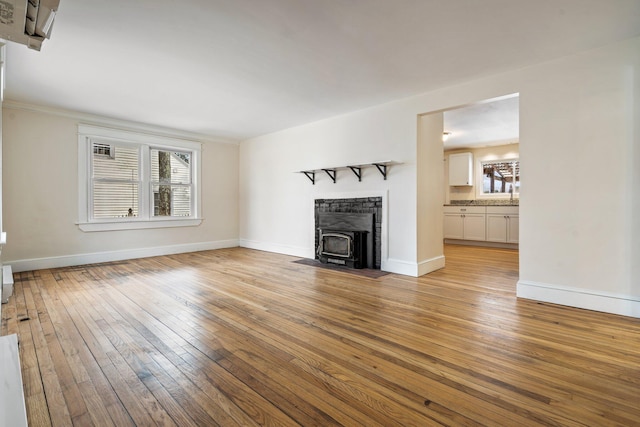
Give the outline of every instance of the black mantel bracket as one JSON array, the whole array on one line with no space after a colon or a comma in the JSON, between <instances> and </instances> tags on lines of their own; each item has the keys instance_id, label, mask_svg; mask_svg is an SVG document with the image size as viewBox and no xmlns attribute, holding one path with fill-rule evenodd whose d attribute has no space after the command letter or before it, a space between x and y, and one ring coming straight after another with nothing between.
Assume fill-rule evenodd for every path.
<instances>
[{"instance_id":1,"label":"black mantel bracket","mask_svg":"<svg viewBox=\"0 0 640 427\"><path fill-rule=\"evenodd\" d=\"M322 169L332 180L334 184L336 183L337 171L336 167L332 169Z\"/></svg>"},{"instance_id":2,"label":"black mantel bracket","mask_svg":"<svg viewBox=\"0 0 640 427\"><path fill-rule=\"evenodd\" d=\"M301 171L301 173L305 174L311 181L314 186L315 184L315 171Z\"/></svg>"},{"instance_id":3,"label":"black mantel bracket","mask_svg":"<svg viewBox=\"0 0 640 427\"><path fill-rule=\"evenodd\" d=\"M361 166L348 166L348 167L357 177L359 182L361 182Z\"/></svg>"},{"instance_id":4,"label":"black mantel bracket","mask_svg":"<svg viewBox=\"0 0 640 427\"><path fill-rule=\"evenodd\" d=\"M379 162L375 162L364 164L335 167L306 170L299 171L296 173L302 173L315 185L316 172L323 171L329 176L333 183L336 183L337 179L337 171L340 169L350 169L358 179L360 183L362 180L362 168L373 166L382 174L384 180L387 180L389 166L401 164L400 162L392 161L381 161Z\"/></svg>"},{"instance_id":5,"label":"black mantel bracket","mask_svg":"<svg viewBox=\"0 0 640 427\"><path fill-rule=\"evenodd\" d=\"M387 164L385 163L374 163L373 165L376 167L383 176L385 181L387 178Z\"/></svg>"}]
</instances>

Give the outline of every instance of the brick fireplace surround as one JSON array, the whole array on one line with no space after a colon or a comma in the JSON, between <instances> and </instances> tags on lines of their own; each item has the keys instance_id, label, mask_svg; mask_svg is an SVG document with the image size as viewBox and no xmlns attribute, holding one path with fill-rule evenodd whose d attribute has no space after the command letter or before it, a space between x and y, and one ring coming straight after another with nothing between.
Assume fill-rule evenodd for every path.
<instances>
[{"instance_id":1,"label":"brick fireplace surround","mask_svg":"<svg viewBox=\"0 0 640 427\"><path fill-rule=\"evenodd\" d=\"M381 266L381 240L382 218L382 197L361 197L359 198L319 199L315 200L314 212L315 218L315 246L317 249L319 242L319 235L318 230L319 226L318 217L318 213L329 213L333 212L346 213L368 213L374 215L373 256L374 268L379 270Z\"/></svg>"}]
</instances>

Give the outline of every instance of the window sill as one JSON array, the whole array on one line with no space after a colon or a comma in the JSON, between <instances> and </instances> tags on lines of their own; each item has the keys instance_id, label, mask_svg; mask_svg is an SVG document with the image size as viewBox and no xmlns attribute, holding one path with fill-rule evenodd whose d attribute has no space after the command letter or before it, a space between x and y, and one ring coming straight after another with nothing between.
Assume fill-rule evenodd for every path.
<instances>
[{"instance_id":1,"label":"window sill","mask_svg":"<svg viewBox=\"0 0 640 427\"><path fill-rule=\"evenodd\" d=\"M199 226L202 222L201 218L195 219L182 219L160 220L152 220L146 221L142 220L136 221L123 221L103 222L77 223L78 227L85 232L115 231L120 230L131 230L144 229L165 228Z\"/></svg>"},{"instance_id":2,"label":"window sill","mask_svg":"<svg viewBox=\"0 0 640 427\"><path fill-rule=\"evenodd\" d=\"M509 193L478 193L476 198L487 199L510 199L511 197ZM513 199L518 199L519 197L519 193L515 193L517 194L514 194Z\"/></svg>"}]
</instances>

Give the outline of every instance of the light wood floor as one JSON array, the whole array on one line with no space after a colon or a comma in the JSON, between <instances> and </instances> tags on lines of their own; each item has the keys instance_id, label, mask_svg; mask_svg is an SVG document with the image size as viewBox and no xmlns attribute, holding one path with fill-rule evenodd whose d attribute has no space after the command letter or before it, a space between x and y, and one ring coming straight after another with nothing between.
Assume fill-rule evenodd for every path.
<instances>
[{"instance_id":1,"label":"light wood floor","mask_svg":"<svg viewBox=\"0 0 640 427\"><path fill-rule=\"evenodd\" d=\"M447 268L418 279L391 274L375 280L298 264L291 257L238 248L95 265L16 274L15 295L3 309L2 334L18 333L28 415L31 426L105 425L248 426L253 425L446 426L575 426L640 425L640 320L516 299L515 287L518 276L517 251L446 246Z\"/></svg>"}]
</instances>

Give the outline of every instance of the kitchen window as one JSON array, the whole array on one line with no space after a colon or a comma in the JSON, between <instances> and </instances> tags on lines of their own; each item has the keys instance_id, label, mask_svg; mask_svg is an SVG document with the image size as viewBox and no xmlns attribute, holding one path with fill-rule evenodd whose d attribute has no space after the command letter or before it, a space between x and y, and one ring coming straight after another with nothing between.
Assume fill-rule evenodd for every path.
<instances>
[{"instance_id":1,"label":"kitchen window","mask_svg":"<svg viewBox=\"0 0 640 427\"><path fill-rule=\"evenodd\" d=\"M481 161L482 181L482 186L481 195L504 195L519 194L520 186L520 168L518 159L507 159L495 161Z\"/></svg>"},{"instance_id":2,"label":"kitchen window","mask_svg":"<svg viewBox=\"0 0 640 427\"><path fill-rule=\"evenodd\" d=\"M186 226L192 226L201 224L199 198L200 144L182 140L80 124L78 141L79 155L79 227L84 231L97 231Z\"/></svg>"}]
</instances>

